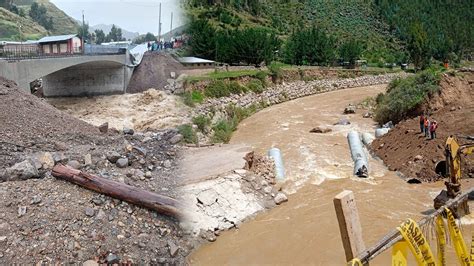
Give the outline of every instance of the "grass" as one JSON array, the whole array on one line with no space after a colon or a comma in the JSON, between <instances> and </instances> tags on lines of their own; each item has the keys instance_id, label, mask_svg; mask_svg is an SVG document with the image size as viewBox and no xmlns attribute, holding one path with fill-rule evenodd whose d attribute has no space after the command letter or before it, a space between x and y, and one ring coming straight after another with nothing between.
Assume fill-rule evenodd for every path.
<instances>
[{"instance_id":1,"label":"grass","mask_svg":"<svg viewBox=\"0 0 474 266\"><path fill-rule=\"evenodd\" d=\"M192 118L192 120L193 124L197 125L198 129L202 132L204 133L205 132L207 127L210 126L211 122L211 119L208 117L203 115L199 115L197 116Z\"/></svg>"},{"instance_id":2,"label":"grass","mask_svg":"<svg viewBox=\"0 0 474 266\"><path fill-rule=\"evenodd\" d=\"M246 108L237 107L233 105L228 105L226 108L227 118L219 121L212 127L214 133L211 139L213 143L228 143L230 140L233 132L236 130L239 123L246 118L257 112L259 108L255 105L251 105L250 107Z\"/></svg>"},{"instance_id":3,"label":"grass","mask_svg":"<svg viewBox=\"0 0 474 266\"><path fill-rule=\"evenodd\" d=\"M194 91L190 92L186 92L182 95L184 103L188 106L193 107L195 107L195 104L199 104L203 102L204 101L204 97L201 92L197 91Z\"/></svg>"},{"instance_id":4,"label":"grass","mask_svg":"<svg viewBox=\"0 0 474 266\"><path fill-rule=\"evenodd\" d=\"M259 72L263 72L260 70L256 70L250 69L252 70L243 70L221 71L217 71L205 74L206 75L196 76L190 76L185 79L189 82L193 82L205 80L213 80L230 79L242 77L256 77L256 76Z\"/></svg>"}]
</instances>

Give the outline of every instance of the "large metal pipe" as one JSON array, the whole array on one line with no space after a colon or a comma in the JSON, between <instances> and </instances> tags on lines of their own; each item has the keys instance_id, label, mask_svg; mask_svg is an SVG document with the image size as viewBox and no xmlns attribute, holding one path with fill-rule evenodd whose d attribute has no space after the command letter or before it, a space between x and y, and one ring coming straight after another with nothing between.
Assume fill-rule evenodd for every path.
<instances>
[{"instance_id":1,"label":"large metal pipe","mask_svg":"<svg viewBox=\"0 0 474 266\"><path fill-rule=\"evenodd\" d=\"M375 131L375 137L378 138L388 133L389 129L390 128L377 128Z\"/></svg>"},{"instance_id":2,"label":"large metal pipe","mask_svg":"<svg viewBox=\"0 0 474 266\"><path fill-rule=\"evenodd\" d=\"M368 177L368 162L366 154L363 148L362 142L359 133L354 131L350 131L347 136L351 153L351 156L354 162L354 174L360 177Z\"/></svg>"},{"instance_id":3,"label":"large metal pipe","mask_svg":"<svg viewBox=\"0 0 474 266\"><path fill-rule=\"evenodd\" d=\"M268 156L274 160L275 166L275 172L276 180L280 182L285 180L285 170L282 157L281 152L278 148L271 148L268 152Z\"/></svg>"},{"instance_id":4,"label":"large metal pipe","mask_svg":"<svg viewBox=\"0 0 474 266\"><path fill-rule=\"evenodd\" d=\"M372 143L375 138L372 134L365 132L363 133L362 134L362 142L367 146L368 146Z\"/></svg>"}]
</instances>

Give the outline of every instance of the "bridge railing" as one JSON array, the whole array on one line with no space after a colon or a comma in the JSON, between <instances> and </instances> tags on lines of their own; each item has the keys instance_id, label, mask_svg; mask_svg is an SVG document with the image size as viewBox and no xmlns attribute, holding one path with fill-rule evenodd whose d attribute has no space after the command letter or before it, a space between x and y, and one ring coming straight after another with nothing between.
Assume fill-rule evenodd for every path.
<instances>
[{"instance_id":1,"label":"bridge railing","mask_svg":"<svg viewBox=\"0 0 474 266\"><path fill-rule=\"evenodd\" d=\"M74 57L80 56L103 55L111 55L126 54L128 48L112 47L108 47L97 45L86 45L85 49L83 54L81 49L70 53L45 53L37 46L26 45L22 46L18 46L10 47L0 47L0 59L4 59L10 61L24 60L31 59L53 58Z\"/></svg>"}]
</instances>

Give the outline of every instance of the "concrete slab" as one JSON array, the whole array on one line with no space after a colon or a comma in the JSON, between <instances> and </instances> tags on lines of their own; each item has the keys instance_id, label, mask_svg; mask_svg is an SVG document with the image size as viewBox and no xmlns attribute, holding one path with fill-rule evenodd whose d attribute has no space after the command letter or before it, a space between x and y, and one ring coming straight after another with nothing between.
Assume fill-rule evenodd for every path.
<instances>
[{"instance_id":1,"label":"concrete slab","mask_svg":"<svg viewBox=\"0 0 474 266\"><path fill-rule=\"evenodd\" d=\"M249 146L237 144L238 145L227 145L198 148L190 148L186 150L181 160L180 160L178 172L183 184L188 184L206 180L221 174L229 172L235 169L240 169L244 167L245 161L243 158L247 153L252 151L251 147Z\"/></svg>"}]
</instances>

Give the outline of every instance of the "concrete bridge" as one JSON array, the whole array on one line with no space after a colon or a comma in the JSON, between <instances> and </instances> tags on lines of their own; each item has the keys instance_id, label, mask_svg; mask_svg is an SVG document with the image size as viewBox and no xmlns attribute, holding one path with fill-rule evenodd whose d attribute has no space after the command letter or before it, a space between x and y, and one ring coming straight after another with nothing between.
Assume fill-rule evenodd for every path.
<instances>
[{"instance_id":1,"label":"concrete bridge","mask_svg":"<svg viewBox=\"0 0 474 266\"><path fill-rule=\"evenodd\" d=\"M23 89L30 92L30 83L39 78L43 78L43 94L48 97L69 96L79 96L105 94L120 93L125 92L134 69L130 64L130 57L128 52L124 54L104 55L83 55L63 57L55 57L9 61L0 59L0 76L13 80Z\"/></svg>"}]
</instances>

